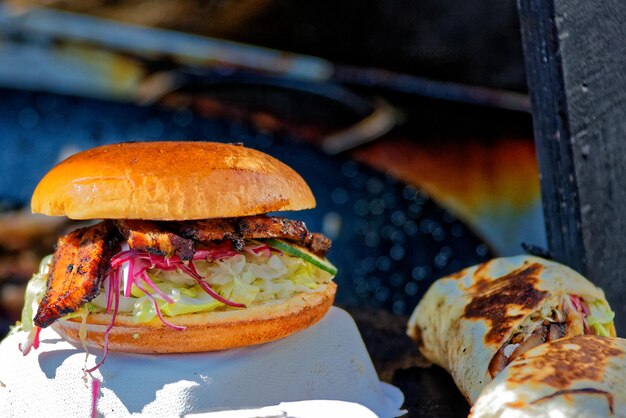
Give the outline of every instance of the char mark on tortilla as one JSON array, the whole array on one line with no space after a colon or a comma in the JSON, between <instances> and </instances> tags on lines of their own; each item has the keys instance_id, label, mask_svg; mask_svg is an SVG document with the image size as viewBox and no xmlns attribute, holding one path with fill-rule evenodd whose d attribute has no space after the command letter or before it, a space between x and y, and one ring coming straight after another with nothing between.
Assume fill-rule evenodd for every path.
<instances>
[{"instance_id":1,"label":"char mark on tortilla","mask_svg":"<svg viewBox=\"0 0 626 418\"><path fill-rule=\"evenodd\" d=\"M40 304L34 320L35 325L43 328L48 326L65 314L73 312L98 295L112 252L118 243L118 236L111 232L116 230L110 226L110 221L104 221L96 225L76 230L60 238L48 273L46 293Z\"/></svg>"},{"instance_id":2,"label":"char mark on tortilla","mask_svg":"<svg viewBox=\"0 0 626 418\"><path fill-rule=\"evenodd\" d=\"M516 371L511 378L512 385L522 384L528 381L539 381L558 390L568 389L578 381L600 381L602 377L610 359L624 355L623 351L618 348L613 340L609 338L593 337L580 335L574 337L561 339L553 342L542 351L541 355L532 357L532 368L528 369L526 362L520 362L509 365L511 369Z\"/></svg>"},{"instance_id":3,"label":"char mark on tortilla","mask_svg":"<svg viewBox=\"0 0 626 418\"><path fill-rule=\"evenodd\" d=\"M581 388L577 389L570 389L560 390L553 393L530 402L530 404L536 404L560 396L576 394L581 394L598 395L605 396L607 400L609 410L612 416L614 413L614 398L612 393L602 390L594 388Z\"/></svg>"},{"instance_id":4,"label":"char mark on tortilla","mask_svg":"<svg viewBox=\"0 0 626 418\"><path fill-rule=\"evenodd\" d=\"M488 322L490 328L484 338L485 343L501 345L506 336L524 315L520 314L514 315L509 314L509 307L515 307L530 312L537 309L542 301L549 297L549 292L538 290L539 276L543 268L539 263L525 265L510 273L494 280L478 277L472 291L471 301L465 308L463 318L484 320Z\"/></svg>"}]
</instances>

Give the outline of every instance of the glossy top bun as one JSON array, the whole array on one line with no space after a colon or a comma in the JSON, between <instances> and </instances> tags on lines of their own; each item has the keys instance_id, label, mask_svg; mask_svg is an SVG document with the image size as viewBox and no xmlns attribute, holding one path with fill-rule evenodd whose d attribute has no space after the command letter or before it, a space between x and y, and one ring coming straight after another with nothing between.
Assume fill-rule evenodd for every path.
<instances>
[{"instance_id":1,"label":"glossy top bun","mask_svg":"<svg viewBox=\"0 0 626 418\"><path fill-rule=\"evenodd\" d=\"M238 145L206 142L140 142L106 145L73 155L53 168L41 181L34 192L31 203L32 212L55 216L66 216L73 219L121 219L180 220L246 216L278 211L307 209L315 207L314 196L305 181L291 168L265 153Z\"/></svg>"}]
</instances>

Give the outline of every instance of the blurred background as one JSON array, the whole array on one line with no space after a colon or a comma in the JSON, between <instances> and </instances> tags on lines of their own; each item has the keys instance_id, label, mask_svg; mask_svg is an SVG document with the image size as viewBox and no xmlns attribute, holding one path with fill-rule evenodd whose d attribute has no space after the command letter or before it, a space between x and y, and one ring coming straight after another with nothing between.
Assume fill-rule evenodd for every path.
<instances>
[{"instance_id":1,"label":"blurred background","mask_svg":"<svg viewBox=\"0 0 626 418\"><path fill-rule=\"evenodd\" d=\"M319 201L316 209L291 215L306 222L310 230L323 232L335 241L329 257L339 268L337 304L347 307L371 308L402 316L408 315L434 279L495 256L523 253L522 243L546 247L536 161L515 2L467 0L434 1L382 0L309 1L299 0L141 0L11 0L0 4L0 336L19 317L25 284L44 254L51 253L58 234L76 226L65 219L34 216L29 211L30 196L39 179L56 163L75 152L106 143L151 140L204 140L242 143L275 156L303 174Z\"/></svg>"}]
</instances>

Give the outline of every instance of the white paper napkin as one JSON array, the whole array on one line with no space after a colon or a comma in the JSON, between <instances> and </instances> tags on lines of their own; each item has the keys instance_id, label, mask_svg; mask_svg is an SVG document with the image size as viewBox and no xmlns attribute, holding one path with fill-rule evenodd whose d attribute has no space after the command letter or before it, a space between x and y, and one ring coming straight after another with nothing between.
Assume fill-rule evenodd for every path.
<instances>
[{"instance_id":1,"label":"white paper napkin","mask_svg":"<svg viewBox=\"0 0 626 418\"><path fill-rule=\"evenodd\" d=\"M224 411L187 415L186 418L248 418L252 417L259 418L317 418L321 417L326 418L377 418L377 415L367 408L356 403L341 401L322 400L312 401L285 402L275 406L251 409Z\"/></svg>"},{"instance_id":2,"label":"white paper napkin","mask_svg":"<svg viewBox=\"0 0 626 418\"><path fill-rule=\"evenodd\" d=\"M403 397L399 389L380 382L355 324L346 312L333 307L317 325L282 340L257 346L211 353L163 355L142 355L111 352L102 366L89 377L82 370L94 366L102 353L97 351L89 355L86 362L83 347L76 347L63 340L51 329L42 330L40 348L23 357L17 345L25 339L25 333L10 334L0 345L0 409L2 416L90 416L92 405L92 376L102 381L96 409L102 416L177 416L221 410L273 406L286 402L313 400L334 400L360 404L381 417L399 416ZM181 332L181 344L185 343Z\"/></svg>"}]
</instances>

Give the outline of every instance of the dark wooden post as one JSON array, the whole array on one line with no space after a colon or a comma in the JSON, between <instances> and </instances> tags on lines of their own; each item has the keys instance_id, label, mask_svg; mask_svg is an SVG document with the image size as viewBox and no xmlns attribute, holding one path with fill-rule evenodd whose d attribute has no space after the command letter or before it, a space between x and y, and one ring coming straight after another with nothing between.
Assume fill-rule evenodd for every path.
<instances>
[{"instance_id":1,"label":"dark wooden post","mask_svg":"<svg viewBox=\"0 0 626 418\"><path fill-rule=\"evenodd\" d=\"M528 82L533 110L534 129L541 174L542 196L550 249L558 260L578 270L604 289L616 313L618 335L626 335L626 0L518 0Z\"/></svg>"}]
</instances>

